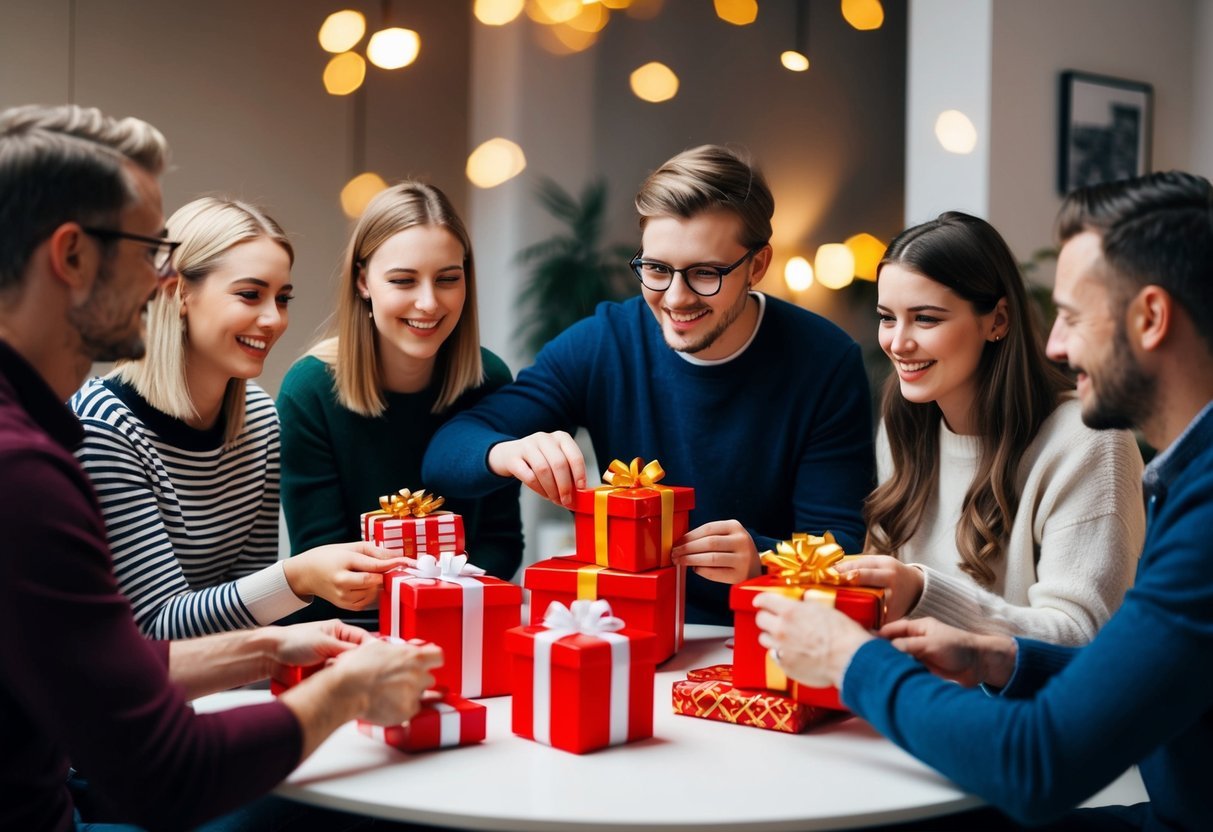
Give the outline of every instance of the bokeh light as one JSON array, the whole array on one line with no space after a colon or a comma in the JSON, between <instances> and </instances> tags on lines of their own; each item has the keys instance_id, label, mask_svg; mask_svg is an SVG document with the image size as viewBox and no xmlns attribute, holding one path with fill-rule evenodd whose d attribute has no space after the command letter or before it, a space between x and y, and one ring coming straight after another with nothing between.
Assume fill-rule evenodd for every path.
<instances>
[{"instance_id":1,"label":"bokeh light","mask_svg":"<svg viewBox=\"0 0 1213 832\"><path fill-rule=\"evenodd\" d=\"M781 64L790 71L801 72L808 70L810 65L809 58L799 51L792 50L788 50L781 53L780 58Z\"/></svg>"},{"instance_id":2,"label":"bokeh light","mask_svg":"<svg viewBox=\"0 0 1213 832\"><path fill-rule=\"evenodd\" d=\"M520 146L508 139L497 137L480 144L469 156L466 167L466 175L473 185L487 189L501 184L516 176L526 168L525 156Z\"/></svg>"},{"instance_id":3,"label":"bokeh light","mask_svg":"<svg viewBox=\"0 0 1213 832\"><path fill-rule=\"evenodd\" d=\"M417 31L396 27L381 30L373 34L368 42L367 51L368 59L378 67L389 70L398 69L412 64L418 56L421 44Z\"/></svg>"},{"instance_id":4,"label":"bokeh light","mask_svg":"<svg viewBox=\"0 0 1213 832\"><path fill-rule=\"evenodd\" d=\"M813 284L813 269L805 257L799 256L794 256L787 261L784 271L785 284L793 291L805 291Z\"/></svg>"},{"instance_id":5,"label":"bokeh light","mask_svg":"<svg viewBox=\"0 0 1213 832\"><path fill-rule=\"evenodd\" d=\"M516 19L523 9L525 0L475 0L473 11L476 18L482 23L493 26L502 26Z\"/></svg>"},{"instance_id":6,"label":"bokeh light","mask_svg":"<svg viewBox=\"0 0 1213 832\"><path fill-rule=\"evenodd\" d=\"M379 193L387 188L386 182L377 174L373 172L364 172L352 178L342 189L340 195L340 200L343 213L348 217L352 219L359 217L365 209L366 205Z\"/></svg>"},{"instance_id":7,"label":"bokeh light","mask_svg":"<svg viewBox=\"0 0 1213 832\"><path fill-rule=\"evenodd\" d=\"M326 18L319 31L318 38L321 47L328 52L339 53L350 50L362 39L366 29L365 17L358 11L348 9L332 13Z\"/></svg>"},{"instance_id":8,"label":"bokeh light","mask_svg":"<svg viewBox=\"0 0 1213 832\"><path fill-rule=\"evenodd\" d=\"M329 94L337 96L347 95L357 90L362 84L365 78L366 70L366 63L360 55L352 52L345 52L330 59L323 73L323 81L325 89Z\"/></svg>"},{"instance_id":9,"label":"bokeh light","mask_svg":"<svg viewBox=\"0 0 1213 832\"><path fill-rule=\"evenodd\" d=\"M949 152L962 155L971 153L976 147L978 136L976 128L970 119L963 113L953 108L940 113L935 123L935 134L942 147Z\"/></svg>"},{"instance_id":10,"label":"bokeh light","mask_svg":"<svg viewBox=\"0 0 1213 832\"><path fill-rule=\"evenodd\" d=\"M631 73L630 80L631 89L635 95L643 100L655 103L663 102L673 98L677 93L679 86L679 80L676 74L667 66L659 62L654 61L640 67Z\"/></svg>"},{"instance_id":11,"label":"bokeh light","mask_svg":"<svg viewBox=\"0 0 1213 832\"><path fill-rule=\"evenodd\" d=\"M855 272L855 258L848 247L840 243L831 243L820 246L817 251L815 259L815 279L824 286L831 289L841 289L852 283Z\"/></svg>"}]
</instances>

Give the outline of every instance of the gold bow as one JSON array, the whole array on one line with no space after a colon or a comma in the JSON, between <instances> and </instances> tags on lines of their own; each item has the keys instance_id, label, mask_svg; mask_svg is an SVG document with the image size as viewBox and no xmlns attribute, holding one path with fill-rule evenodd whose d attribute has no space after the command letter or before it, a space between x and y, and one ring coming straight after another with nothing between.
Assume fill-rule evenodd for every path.
<instances>
[{"instance_id":1,"label":"gold bow","mask_svg":"<svg viewBox=\"0 0 1213 832\"><path fill-rule=\"evenodd\" d=\"M445 501L443 497L427 494L425 489L413 492L408 489L402 489L395 494L380 496L379 501L382 510L387 513L399 518L415 517L420 518L432 513L441 507Z\"/></svg>"},{"instance_id":2,"label":"gold bow","mask_svg":"<svg viewBox=\"0 0 1213 832\"><path fill-rule=\"evenodd\" d=\"M845 553L842 547L837 544L832 534L828 531L822 536L794 532L792 540L779 542L773 552L769 550L761 554L761 561L768 569L768 573L780 579L782 583L791 586L814 584L840 585L852 582L852 576L839 573L834 567L843 559Z\"/></svg>"},{"instance_id":3,"label":"gold bow","mask_svg":"<svg viewBox=\"0 0 1213 832\"><path fill-rule=\"evenodd\" d=\"M603 475L602 480L609 485L616 488L653 488L657 482L665 476L665 472L658 460L655 459L645 465L641 457L635 457L629 465L617 459L613 460Z\"/></svg>"}]
</instances>

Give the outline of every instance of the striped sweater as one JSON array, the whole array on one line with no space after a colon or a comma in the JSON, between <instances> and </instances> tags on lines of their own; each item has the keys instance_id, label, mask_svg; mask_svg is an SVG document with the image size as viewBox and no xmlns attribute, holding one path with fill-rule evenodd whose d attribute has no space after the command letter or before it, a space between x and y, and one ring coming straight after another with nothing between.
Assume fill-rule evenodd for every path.
<instances>
[{"instance_id":1,"label":"striped sweater","mask_svg":"<svg viewBox=\"0 0 1213 832\"><path fill-rule=\"evenodd\" d=\"M152 407L131 387L114 379L90 379L69 402L84 426L85 439L76 455L92 480L103 511L118 584L131 603L139 628L153 638L182 638L270 623L306 605L289 588L277 556L280 463L278 418L271 398L253 382L247 384L245 427L235 442L223 445L223 419L210 430L198 430Z\"/></svg>"}]
</instances>

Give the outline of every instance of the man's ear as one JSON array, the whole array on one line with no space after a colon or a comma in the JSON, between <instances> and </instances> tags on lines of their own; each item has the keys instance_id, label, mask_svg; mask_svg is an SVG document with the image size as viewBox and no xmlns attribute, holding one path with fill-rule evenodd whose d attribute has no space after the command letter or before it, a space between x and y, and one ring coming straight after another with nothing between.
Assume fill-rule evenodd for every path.
<instances>
[{"instance_id":1,"label":"man's ear","mask_svg":"<svg viewBox=\"0 0 1213 832\"><path fill-rule=\"evenodd\" d=\"M50 269L53 278L62 284L68 292L73 304L82 303L89 297L99 271L101 256L101 247L84 232L78 223L68 222L57 227L51 234L46 244Z\"/></svg>"},{"instance_id":2,"label":"man's ear","mask_svg":"<svg viewBox=\"0 0 1213 832\"><path fill-rule=\"evenodd\" d=\"M1175 302L1171 294L1161 287L1154 285L1144 286L1134 299L1130 302L1127 313L1130 336L1137 340L1143 350L1152 351L1157 349L1166 341L1174 322Z\"/></svg>"},{"instance_id":3,"label":"man's ear","mask_svg":"<svg viewBox=\"0 0 1213 832\"><path fill-rule=\"evenodd\" d=\"M752 287L759 283L763 278L768 270L772 261L773 253L772 247L767 243L758 251L753 255L753 266L751 270L749 284Z\"/></svg>"}]
</instances>

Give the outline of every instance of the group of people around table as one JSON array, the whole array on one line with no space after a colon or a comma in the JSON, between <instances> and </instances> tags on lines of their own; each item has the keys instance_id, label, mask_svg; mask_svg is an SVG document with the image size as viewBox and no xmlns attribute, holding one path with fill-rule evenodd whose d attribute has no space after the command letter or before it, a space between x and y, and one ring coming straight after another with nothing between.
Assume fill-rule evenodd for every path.
<instances>
[{"instance_id":1,"label":"group of people around table","mask_svg":"<svg viewBox=\"0 0 1213 832\"><path fill-rule=\"evenodd\" d=\"M891 739L994 807L957 824L1088 823L1094 828L1197 829L1213 806L1199 773L1209 741L1213 636L1213 416L1213 187L1197 175L1164 173L1074 192L1061 208L1054 324L1047 343L1010 248L984 219L949 211L894 238L877 270L878 342L892 364L875 428L860 346L825 318L755 290L772 264L773 195L759 170L734 149L708 145L681 152L651 173L636 195L641 244L630 264L640 296L606 305L550 342L517 377L479 339L472 239L446 194L430 184L406 180L378 194L356 223L341 265L332 333L291 366L275 403L254 381L287 325L295 256L287 233L256 205L204 196L163 219L159 184L168 146L154 126L72 106L0 112L0 526L9 540L0 559L0 629L0 695L0 828L75 829L106 820L153 827L301 828L359 823L263 797L338 726L355 717L390 725L410 718L442 657L434 646L379 641L365 631L384 573L408 560L359 540L358 516L401 486L429 488L463 516L470 561L506 580L521 566L520 484L563 506L593 481L573 434L585 428L598 459L659 458L673 481L696 488L690 531L673 544L674 563L687 567L686 620L728 625L728 587L761 572L760 552L797 532L831 532L854 557L838 567L854 582L887 589L887 623L875 634L821 605L760 597L762 642L793 679L840 688L843 702ZM187 707L191 698L325 662L327 666L272 702L204 716ZM1152 801L1133 807L1068 811L1137 762ZM292 557L278 559L279 508L288 526ZM1161 453L1143 470L1139 448L1130 427ZM84 381L96 361L118 363L109 375Z\"/></svg>"}]
</instances>

